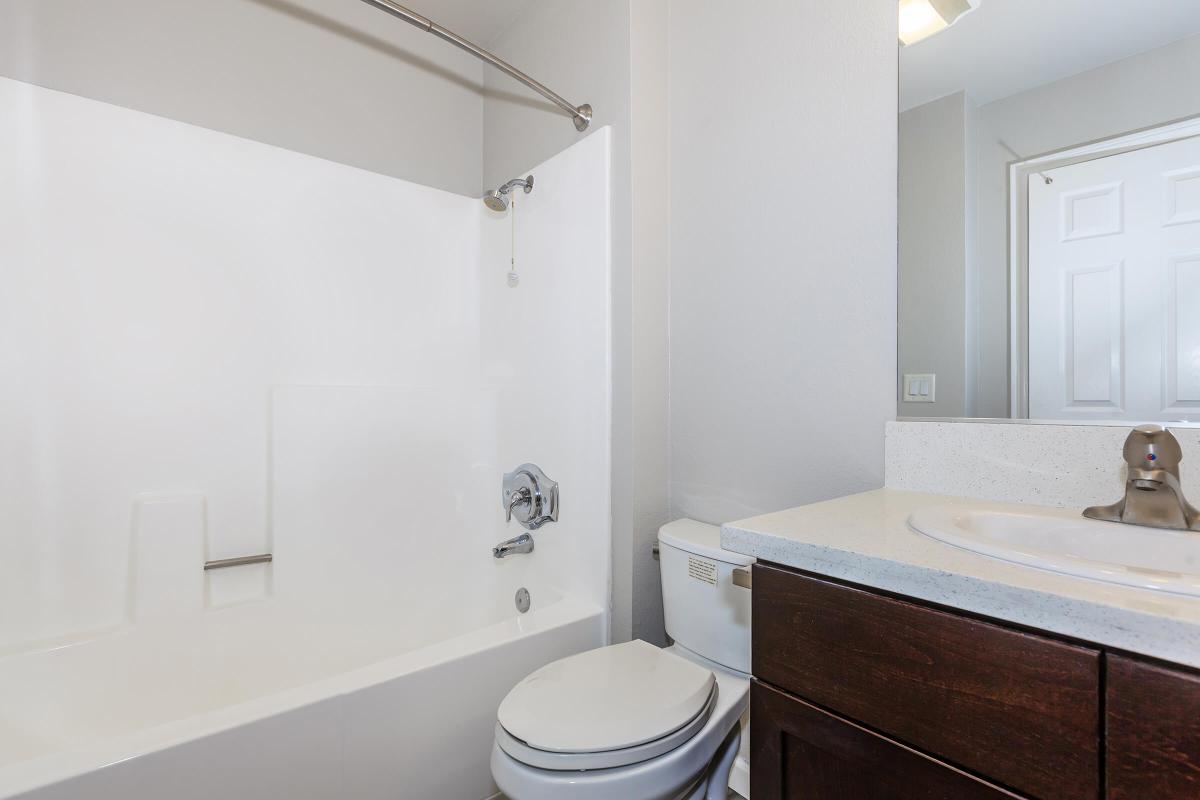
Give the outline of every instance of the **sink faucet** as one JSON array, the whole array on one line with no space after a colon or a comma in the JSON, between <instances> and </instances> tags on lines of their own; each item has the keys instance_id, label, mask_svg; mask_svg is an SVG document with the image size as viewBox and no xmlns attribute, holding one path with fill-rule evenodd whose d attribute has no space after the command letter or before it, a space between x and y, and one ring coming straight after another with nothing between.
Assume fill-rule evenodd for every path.
<instances>
[{"instance_id":1,"label":"sink faucet","mask_svg":"<svg viewBox=\"0 0 1200 800\"><path fill-rule=\"evenodd\" d=\"M1123 453L1128 469L1125 497L1114 505L1090 507L1083 512L1083 516L1095 519L1161 528L1200 531L1200 513L1186 501L1181 488L1179 466L1182 459L1182 448L1172 433L1156 425L1145 425L1134 429L1126 440Z\"/></svg>"},{"instance_id":2,"label":"sink faucet","mask_svg":"<svg viewBox=\"0 0 1200 800\"><path fill-rule=\"evenodd\" d=\"M534 548L534 541L532 535L528 533L524 533L516 537L502 542L493 548L493 556L497 559L501 559L514 554L527 554L533 552Z\"/></svg>"}]
</instances>

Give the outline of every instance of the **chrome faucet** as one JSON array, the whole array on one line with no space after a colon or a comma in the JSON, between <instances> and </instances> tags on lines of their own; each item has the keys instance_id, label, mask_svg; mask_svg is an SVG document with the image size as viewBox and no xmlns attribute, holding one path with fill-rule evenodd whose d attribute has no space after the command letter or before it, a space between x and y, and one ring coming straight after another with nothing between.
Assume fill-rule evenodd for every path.
<instances>
[{"instance_id":1,"label":"chrome faucet","mask_svg":"<svg viewBox=\"0 0 1200 800\"><path fill-rule=\"evenodd\" d=\"M1161 528L1200 531L1200 513L1186 501L1181 488L1179 466L1182 459L1182 448L1172 433L1156 425L1145 425L1134 429L1126 440L1123 453L1128 469L1125 498L1113 505L1090 507L1083 512L1083 516L1095 519Z\"/></svg>"},{"instance_id":2,"label":"chrome faucet","mask_svg":"<svg viewBox=\"0 0 1200 800\"><path fill-rule=\"evenodd\" d=\"M536 465L527 463L504 475L502 482L502 504L505 510L505 523L511 523L514 518L529 532L558 519L558 483L548 478ZM534 541L532 535L527 532L503 542L493 548L493 558L501 559L514 554L528 554L534 551Z\"/></svg>"},{"instance_id":3,"label":"chrome faucet","mask_svg":"<svg viewBox=\"0 0 1200 800\"><path fill-rule=\"evenodd\" d=\"M523 534L503 542L493 548L493 556L497 559L501 559L514 554L527 554L533 552L534 548L534 541L532 535L528 533Z\"/></svg>"},{"instance_id":4,"label":"chrome faucet","mask_svg":"<svg viewBox=\"0 0 1200 800\"><path fill-rule=\"evenodd\" d=\"M506 515L506 523L514 518L527 530L535 530L550 522L557 521L559 512L559 484L552 480L536 465L526 462L502 477L502 502Z\"/></svg>"}]
</instances>

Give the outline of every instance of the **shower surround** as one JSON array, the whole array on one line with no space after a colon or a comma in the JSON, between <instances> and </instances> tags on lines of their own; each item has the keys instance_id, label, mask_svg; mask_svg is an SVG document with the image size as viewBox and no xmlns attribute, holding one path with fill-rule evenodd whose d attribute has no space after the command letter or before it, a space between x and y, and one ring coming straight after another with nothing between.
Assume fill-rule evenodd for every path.
<instances>
[{"instance_id":1,"label":"shower surround","mask_svg":"<svg viewBox=\"0 0 1200 800\"><path fill-rule=\"evenodd\" d=\"M0 406L0 798L259 797L487 797L493 790L487 764L496 705L509 686L542 662L606 642L609 580L609 131L601 130L533 169L537 188L502 216L467 198L184 124L0 78L0 362L5 384ZM516 533L500 509L500 475L526 460L540 464L563 488L560 520L537 532L534 554L495 561L490 546ZM274 562L204 573L205 560L273 552ZM533 611L518 615L512 597L521 586L532 593ZM514 230L517 286L508 285Z\"/></svg>"}]
</instances>

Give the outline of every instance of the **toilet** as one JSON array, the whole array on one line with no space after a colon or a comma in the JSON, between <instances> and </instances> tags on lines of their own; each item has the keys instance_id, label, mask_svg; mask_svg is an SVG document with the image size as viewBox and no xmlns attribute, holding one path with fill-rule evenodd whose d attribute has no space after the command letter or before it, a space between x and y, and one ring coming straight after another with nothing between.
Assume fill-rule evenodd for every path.
<instances>
[{"instance_id":1,"label":"toilet","mask_svg":"<svg viewBox=\"0 0 1200 800\"><path fill-rule=\"evenodd\" d=\"M748 798L746 722L750 681L750 590L733 583L733 570L748 567L755 560L720 548L718 527L684 519L663 526L658 535L666 631L675 644L663 649L639 640L604 647L558 660L530 674L513 688L499 706L491 762L493 777L504 794L511 800L725 800L729 786Z\"/></svg>"}]
</instances>

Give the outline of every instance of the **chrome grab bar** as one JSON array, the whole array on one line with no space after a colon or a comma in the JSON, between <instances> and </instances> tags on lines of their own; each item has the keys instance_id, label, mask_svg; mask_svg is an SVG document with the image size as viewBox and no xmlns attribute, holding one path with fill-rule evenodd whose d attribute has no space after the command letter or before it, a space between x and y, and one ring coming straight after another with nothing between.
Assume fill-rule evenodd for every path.
<instances>
[{"instance_id":1,"label":"chrome grab bar","mask_svg":"<svg viewBox=\"0 0 1200 800\"><path fill-rule=\"evenodd\" d=\"M204 571L214 570L256 564L265 563L271 563L273 560L273 553L262 554L208 561L203 566Z\"/></svg>"}]
</instances>

